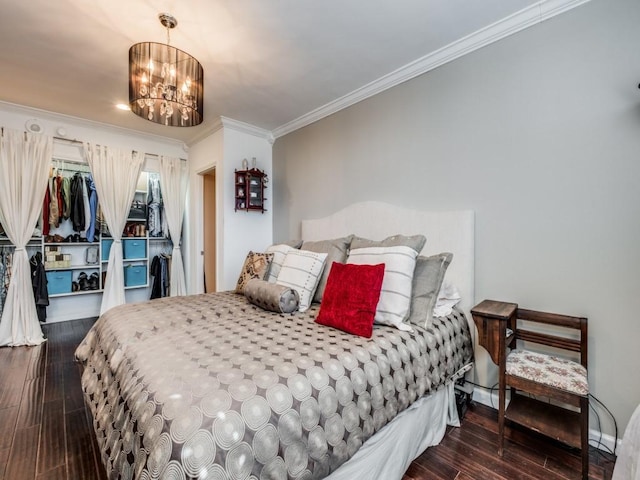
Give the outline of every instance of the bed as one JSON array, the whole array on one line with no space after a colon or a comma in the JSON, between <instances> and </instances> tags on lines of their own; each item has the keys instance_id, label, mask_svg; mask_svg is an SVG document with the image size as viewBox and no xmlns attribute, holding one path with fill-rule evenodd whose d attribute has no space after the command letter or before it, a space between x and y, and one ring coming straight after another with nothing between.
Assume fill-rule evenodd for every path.
<instances>
[{"instance_id":1,"label":"bed","mask_svg":"<svg viewBox=\"0 0 640 480\"><path fill-rule=\"evenodd\" d=\"M401 478L408 465L422 450L441 441L447 424L458 421L453 402L453 381L470 367L473 343L467 307L473 302L473 214L469 212L429 213L405 210L379 203L356 204L327 218L302 222L302 238L315 241L354 233L372 239L399 233L424 233L428 239L422 254L452 251L455 259L446 273L463 295L461 305L445 318L435 318L430 328L415 328L410 332L377 325L371 338L358 337L314 322L320 308L316 303L305 312L291 315L269 312L247 301L244 296L229 292L163 299L117 307L101 316L76 351L76 358L83 363L82 385L109 478L313 479Z\"/></svg>"}]
</instances>

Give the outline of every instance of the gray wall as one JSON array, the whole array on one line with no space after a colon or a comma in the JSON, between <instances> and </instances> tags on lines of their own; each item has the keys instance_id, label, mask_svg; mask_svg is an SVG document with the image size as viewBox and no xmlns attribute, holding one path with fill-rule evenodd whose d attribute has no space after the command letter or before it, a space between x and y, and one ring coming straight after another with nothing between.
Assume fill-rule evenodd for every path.
<instances>
[{"instance_id":1,"label":"gray wall","mask_svg":"<svg viewBox=\"0 0 640 480\"><path fill-rule=\"evenodd\" d=\"M472 209L476 212L476 301L489 298L518 302L525 307L589 317L590 379L592 392L610 408L622 429L640 400L640 383L636 369L640 366L640 282L637 269L640 265L640 98L640 2L636 0L594 0L585 5L484 48L279 139L274 144L274 241L299 237L300 219L322 217L355 201L376 200L425 210ZM612 433L611 425L602 417L604 431Z\"/></svg>"}]
</instances>

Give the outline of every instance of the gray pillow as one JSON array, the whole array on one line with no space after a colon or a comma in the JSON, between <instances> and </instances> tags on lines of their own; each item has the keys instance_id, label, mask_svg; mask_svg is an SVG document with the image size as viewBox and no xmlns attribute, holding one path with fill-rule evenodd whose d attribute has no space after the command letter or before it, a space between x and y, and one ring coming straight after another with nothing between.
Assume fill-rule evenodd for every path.
<instances>
[{"instance_id":1,"label":"gray pillow","mask_svg":"<svg viewBox=\"0 0 640 480\"><path fill-rule=\"evenodd\" d=\"M427 329L431 324L433 311L446 271L454 254L445 252L428 257L418 256L414 272L412 287L412 294L410 311L410 315L407 322Z\"/></svg>"},{"instance_id":2,"label":"gray pillow","mask_svg":"<svg viewBox=\"0 0 640 480\"><path fill-rule=\"evenodd\" d=\"M407 246L413 249L418 253L420 253L426 242L426 237L423 235L414 235L410 236L400 235L394 235L380 241L376 241L354 236L351 242L351 249L375 247Z\"/></svg>"},{"instance_id":3,"label":"gray pillow","mask_svg":"<svg viewBox=\"0 0 640 480\"><path fill-rule=\"evenodd\" d=\"M322 299L331 267L334 262L345 263L348 255L353 234L349 236L330 240L314 241L304 241L300 249L317 253L326 253L327 257L325 261L325 266L314 295L313 302L320 303Z\"/></svg>"},{"instance_id":4,"label":"gray pillow","mask_svg":"<svg viewBox=\"0 0 640 480\"><path fill-rule=\"evenodd\" d=\"M244 287L244 296L253 304L267 310L279 313L291 313L297 311L299 304L299 294L295 289L263 280L254 278L248 281Z\"/></svg>"},{"instance_id":5,"label":"gray pillow","mask_svg":"<svg viewBox=\"0 0 640 480\"><path fill-rule=\"evenodd\" d=\"M289 246L296 249L300 249L300 248L303 243L303 241L301 240L288 240L290 241L282 242L281 243Z\"/></svg>"}]
</instances>

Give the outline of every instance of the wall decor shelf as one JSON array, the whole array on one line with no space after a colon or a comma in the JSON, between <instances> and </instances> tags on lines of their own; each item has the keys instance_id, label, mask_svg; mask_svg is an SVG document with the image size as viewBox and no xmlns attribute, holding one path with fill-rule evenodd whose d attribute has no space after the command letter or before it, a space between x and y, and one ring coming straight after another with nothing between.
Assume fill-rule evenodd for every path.
<instances>
[{"instance_id":1,"label":"wall decor shelf","mask_svg":"<svg viewBox=\"0 0 640 480\"><path fill-rule=\"evenodd\" d=\"M265 201L264 192L266 185L268 176L262 171L256 168L244 170L235 170L235 211L241 210L246 211L256 211L264 213L265 209Z\"/></svg>"}]
</instances>

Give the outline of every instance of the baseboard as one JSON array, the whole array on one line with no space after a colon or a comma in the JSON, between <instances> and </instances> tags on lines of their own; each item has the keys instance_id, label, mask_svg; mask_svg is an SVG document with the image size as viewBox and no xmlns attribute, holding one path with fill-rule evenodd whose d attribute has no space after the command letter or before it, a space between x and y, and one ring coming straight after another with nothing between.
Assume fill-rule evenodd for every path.
<instances>
[{"instance_id":1,"label":"baseboard","mask_svg":"<svg viewBox=\"0 0 640 480\"><path fill-rule=\"evenodd\" d=\"M614 451L614 446L618 450L621 445L621 439L617 439L617 448L616 445L616 440L614 436L602 433L593 429L589 429L589 439L592 446L596 447L605 452L610 452ZM497 410L498 406L498 397L497 390L491 393L484 389L478 388L474 388L472 399L477 402Z\"/></svg>"}]
</instances>

